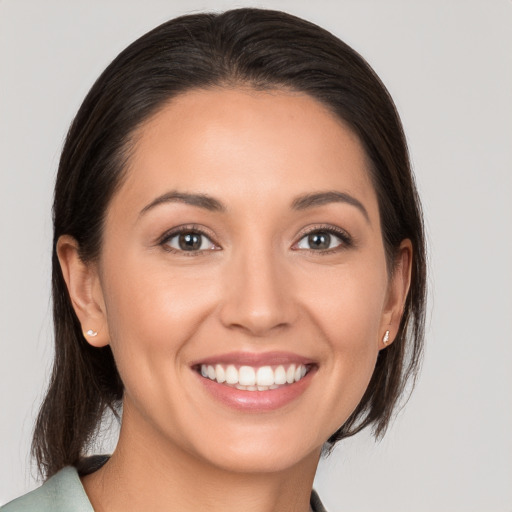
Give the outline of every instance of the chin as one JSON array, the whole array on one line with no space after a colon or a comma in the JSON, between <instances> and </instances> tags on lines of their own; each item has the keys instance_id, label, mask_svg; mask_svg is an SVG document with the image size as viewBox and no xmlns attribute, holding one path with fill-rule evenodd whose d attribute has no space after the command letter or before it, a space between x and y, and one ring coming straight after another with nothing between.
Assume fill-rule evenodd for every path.
<instances>
[{"instance_id":1,"label":"chin","mask_svg":"<svg viewBox=\"0 0 512 512\"><path fill-rule=\"evenodd\" d=\"M298 431L304 422L299 422L295 432L287 425L278 424L246 428L226 428L221 435L213 429L207 437L202 437L193 449L199 457L222 470L237 473L272 473L285 471L302 463L317 465L326 436L318 439L309 432Z\"/></svg>"},{"instance_id":2,"label":"chin","mask_svg":"<svg viewBox=\"0 0 512 512\"><path fill-rule=\"evenodd\" d=\"M290 444L276 448L274 445L268 445L251 443L251 446L247 447L230 446L218 451L221 453L212 454L212 460L216 466L225 471L236 473L255 473L259 474L283 472L304 463L312 463L316 465L321 453L321 445L311 450L303 450L301 446Z\"/></svg>"}]
</instances>

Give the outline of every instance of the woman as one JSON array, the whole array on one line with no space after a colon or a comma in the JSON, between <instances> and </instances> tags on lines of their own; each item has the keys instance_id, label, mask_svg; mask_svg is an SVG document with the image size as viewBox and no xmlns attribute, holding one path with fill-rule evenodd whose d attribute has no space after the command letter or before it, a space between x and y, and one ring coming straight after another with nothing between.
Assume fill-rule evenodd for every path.
<instances>
[{"instance_id":1,"label":"woman","mask_svg":"<svg viewBox=\"0 0 512 512\"><path fill-rule=\"evenodd\" d=\"M208 510L293 511L324 510L311 487L321 452L369 425L381 437L405 384L417 371L422 347L425 291L425 262L422 218L400 122L389 94L366 62L348 46L317 26L284 13L241 8L221 14L193 14L164 23L132 44L115 59L90 90L71 127L60 160L54 203L53 291L56 352L52 379L36 425L32 448L46 482L41 488L5 506L2 510ZM119 442L111 457L86 457L104 414L109 409L122 416Z\"/></svg>"}]
</instances>

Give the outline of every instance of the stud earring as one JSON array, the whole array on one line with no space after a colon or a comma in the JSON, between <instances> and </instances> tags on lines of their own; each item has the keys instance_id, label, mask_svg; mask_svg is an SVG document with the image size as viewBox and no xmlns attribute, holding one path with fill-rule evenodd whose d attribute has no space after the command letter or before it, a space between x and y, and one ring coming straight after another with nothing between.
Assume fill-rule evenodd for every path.
<instances>
[{"instance_id":1,"label":"stud earring","mask_svg":"<svg viewBox=\"0 0 512 512\"><path fill-rule=\"evenodd\" d=\"M388 343L389 339L390 331L388 330L387 329L384 335L383 340L382 340L384 345L386 345Z\"/></svg>"},{"instance_id":2,"label":"stud earring","mask_svg":"<svg viewBox=\"0 0 512 512\"><path fill-rule=\"evenodd\" d=\"M88 336L93 337L97 336L98 332L95 331L91 329L89 329L86 333Z\"/></svg>"}]
</instances>

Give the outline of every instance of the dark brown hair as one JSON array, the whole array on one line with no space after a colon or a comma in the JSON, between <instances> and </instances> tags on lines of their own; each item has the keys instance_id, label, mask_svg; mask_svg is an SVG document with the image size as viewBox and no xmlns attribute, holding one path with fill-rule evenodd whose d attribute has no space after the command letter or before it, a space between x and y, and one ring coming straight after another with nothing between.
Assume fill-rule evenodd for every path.
<instances>
[{"instance_id":1,"label":"dark brown hair","mask_svg":"<svg viewBox=\"0 0 512 512\"><path fill-rule=\"evenodd\" d=\"M361 402L345 424L328 440L332 444L372 424L376 437L383 434L405 386L417 372L423 345L426 271L424 237L420 205L411 171L406 143L399 117L387 90L363 58L339 39L318 26L282 12L254 9L238 9L219 14L197 14L185 16L166 22L140 38L123 51L105 70L88 93L71 126L62 152L56 184L53 209L54 229L53 252L53 308L55 335L55 358L49 387L36 424L32 449L42 475L49 477L65 465L78 465L94 437L106 410L119 411L123 393L123 386L110 348L93 348L84 339L81 327L72 307L56 253L56 242L61 235L69 234L79 242L81 259L92 262L101 250L102 226L110 200L122 181L135 130L171 98L193 88L248 86L258 89L284 88L305 93L322 103L352 128L365 148L379 205L383 236L390 272L397 249L404 239L410 239L413 246L412 281L396 341L379 354L374 374Z\"/></svg>"}]
</instances>

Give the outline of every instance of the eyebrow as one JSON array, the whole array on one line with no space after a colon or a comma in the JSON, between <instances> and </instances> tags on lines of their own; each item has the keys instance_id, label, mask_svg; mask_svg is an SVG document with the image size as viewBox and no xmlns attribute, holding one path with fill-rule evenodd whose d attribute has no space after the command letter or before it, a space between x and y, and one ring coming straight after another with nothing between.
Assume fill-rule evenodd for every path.
<instances>
[{"instance_id":1,"label":"eyebrow","mask_svg":"<svg viewBox=\"0 0 512 512\"><path fill-rule=\"evenodd\" d=\"M369 215L366 209L359 200L349 194L337 191L327 191L308 194L295 198L292 203L292 208L296 210L302 210L332 203L345 203L355 207L360 210L366 220L370 223Z\"/></svg>"},{"instance_id":2,"label":"eyebrow","mask_svg":"<svg viewBox=\"0 0 512 512\"><path fill-rule=\"evenodd\" d=\"M189 193L172 191L159 196L141 210L139 216L141 216L157 206L163 204L177 202L199 207L214 212L224 212L227 210L223 203L216 199L206 194ZM360 210L367 221L370 222L369 216L367 210L359 200L349 194L337 191L325 191L303 195L296 198L292 201L292 209L297 210L303 210L320 206L332 203L345 203L353 206Z\"/></svg>"},{"instance_id":3,"label":"eyebrow","mask_svg":"<svg viewBox=\"0 0 512 512\"><path fill-rule=\"evenodd\" d=\"M205 194L199 194L187 193L175 191L171 191L160 196L155 199L141 210L139 216L142 216L150 210L161 204L177 202L199 207L209 211L222 212L226 212L226 207L221 202L214 198Z\"/></svg>"}]
</instances>

